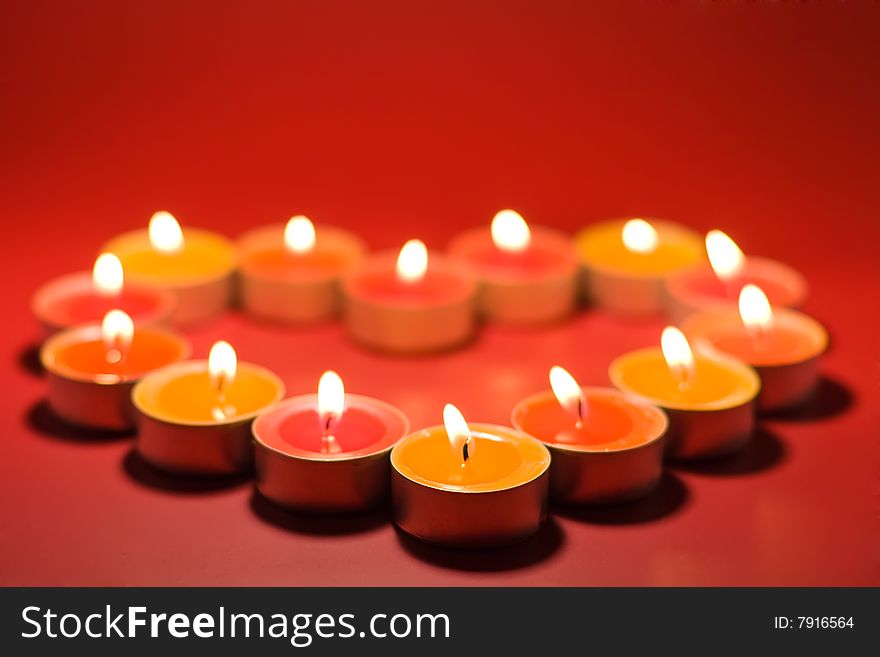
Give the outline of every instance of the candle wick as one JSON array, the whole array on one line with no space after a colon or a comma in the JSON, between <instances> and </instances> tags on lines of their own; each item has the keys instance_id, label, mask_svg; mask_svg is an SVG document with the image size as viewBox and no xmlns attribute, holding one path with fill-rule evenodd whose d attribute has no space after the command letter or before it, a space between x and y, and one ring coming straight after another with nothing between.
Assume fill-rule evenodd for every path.
<instances>
[{"instance_id":1,"label":"candle wick","mask_svg":"<svg viewBox=\"0 0 880 657\"><path fill-rule=\"evenodd\" d=\"M583 408L584 402L583 398L579 397L577 401L577 412L576 429L581 430L583 427Z\"/></svg>"},{"instance_id":2,"label":"candle wick","mask_svg":"<svg viewBox=\"0 0 880 657\"><path fill-rule=\"evenodd\" d=\"M469 459L469 450L468 445L471 438L467 438L464 443L462 448L463 460L463 465L466 464Z\"/></svg>"}]
</instances>

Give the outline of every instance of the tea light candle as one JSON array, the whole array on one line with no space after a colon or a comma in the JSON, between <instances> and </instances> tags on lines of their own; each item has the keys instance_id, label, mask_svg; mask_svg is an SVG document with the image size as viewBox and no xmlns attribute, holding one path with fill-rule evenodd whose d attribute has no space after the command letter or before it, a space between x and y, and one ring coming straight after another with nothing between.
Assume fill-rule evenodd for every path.
<instances>
[{"instance_id":1,"label":"tea light candle","mask_svg":"<svg viewBox=\"0 0 880 657\"><path fill-rule=\"evenodd\" d=\"M444 412L444 425L421 430L404 437L391 452L392 476L392 504L394 521L404 531L424 541L446 545L477 547L499 546L520 541L535 533L545 519L550 455L545 446L530 436L510 428L488 424L468 425L457 408L447 403Z\"/></svg>"},{"instance_id":2,"label":"tea light candle","mask_svg":"<svg viewBox=\"0 0 880 657\"><path fill-rule=\"evenodd\" d=\"M592 225L580 232L574 240L583 265L586 288L590 299L597 306L619 314L636 316L662 313L666 308L666 279L674 273L699 263L705 257L702 242L696 233L678 224L653 219L649 222L639 218L627 220L615 220Z\"/></svg>"},{"instance_id":3,"label":"tea light candle","mask_svg":"<svg viewBox=\"0 0 880 657\"><path fill-rule=\"evenodd\" d=\"M806 299L808 287L804 277L791 267L774 260L753 256L745 257L738 245L722 231L714 230L706 234L705 242L709 263L683 270L670 277L668 284L668 315L674 321L682 321L691 314L704 308L715 306L727 307L735 311L739 292L746 284L755 284L762 288L773 305L780 307L800 307Z\"/></svg>"},{"instance_id":4,"label":"tea light candle","mask_svg":"<svg viewBox=\"0 0 880 657\"><path fill-rule=\"evenodd\" d=\"M480 278L479 308L483 316L495 321L516 324L541 324L561 319L571 314L577 304L577 283L579 263L571 240L564 234L549 228L537 227L530 228L521 215L512 210L503 210L494 216L490 230L479 228L464 232L451 243L449 251L452 256L468 263Z\"/></svg>"},{"instance_id":5,"label":"tea light candle","mask_svg":"<svg viewBox=\"0 0 880 657\"><path fill-rule=\"evenodd\" d=\"M280 400L284 394L284 385L275 374L259 366L237 361L237 355L229 343L220 341L213 345L208 360L185 361L158 370L143 378L132 390L132 400L137 412L138 421L137 450L143 458L157 467L174 472L197 474L225 475L244 471L252 465L251 423L256 416Z\"/></svg>"},{"instance_id":6,"label":"tea light candle","mask_svg":"<svg viewBox=\"0 0 880 657\"><path fill-rule=\"evenodd\" d=\"M828 334L823 326L805 314L792 310L772 309L767 296L758 286L748 284L740 291L738 309L712 308L693 314L683 325L683 330L695 343L705 341L714 348L740 359L753 366L761 377L761 390L757 400L758 411L773 411L795 406L807 400L815 389L819 376L819 359L828 347Z\"/></svg>"},{"instance_id":7,"label":"tea light candle","mask_svg":"<svg viewBox=\"0 0 880 657\"><path fill-rule=\"evenodd\" d=\"M135 329L132 319L124 311L112 310L104 316L102 323L83 325L58 332L44 343L40 352L40 360L47 373L49 406L58 416L73 424L99 429L123 431L133 429L134 423L130 400L131 389L138 380L150 371L183 359L189 355L189 345L183 338L166 330L139 326Z\"/></svg>"},{"instance_id":8,"label":"tea light candle","mask_svg":"<svg viewBox=\"0 0 880 657\"><path fill-rule=\"evenodd\" d=\"M625 354L612 362L609 371L610 378L616 387L661 408L667 413L670 423L667 439L667 452L672 458L693 459L730 453L744 446L751 436L754 422L754 401L760 389L760 381L756 372L743 362L722 354L703 352L694 353L682 332L673 326L663 330L660 349L648 348Z\"/></svg>"},{"instance_id":9,"label":"tea light candle","mask_svg":"<svg viewBox=\"0 0 880 657\"><path fill-rule=\"evenodd\" d=\"M117 309L124 311L138 324L158 323L168 318L174 306L174 297L167 291L147 288L132 284L125 283L122 264L114 254L103 253L96 260L91 272L77 272L57 278L41 286L32 298L32 310L48 334L64 328L82 324L100 322L110 310Z\"/></svg>"},{"instance_id":10,"label":"tea light candle","mask_svg":"<svg viewBox=\"0 0 880 657\"><path fill-rule=\"evenodd\" d=\"M252 427L256 450L256 485L262 495L280 505L310 512L353 512L367 510L387 499L390 479L389 454L394 444L409 431L409 419L394 406L373 398L345 393L341 377L329 370L320 379L317 395L304 395L285 400L257 418Z\"/></svg>"},{"instance_id":11,"label":"tea light candle","mask_svg":"<svg viewBox=\"0 0 880 657\"><path fill-rule=\"evenodd\" d=\"M337 314L340 305L339 281L343 273L361 260L366 250L364 243L352 233L338 228L323 226L315 227L308 218L300 215L292 218L284 226L278 225L259 228L245 234L239 239L241 303L246 312L262 318L290 323L305 323L325 320Z\"/></svg>"},{"instance_id":12,"label":"tea light candle","mask_svg":"<svg viewBox=\"0 0 880 657\"><path fill-rule=\"evenodd\" d=\"M668 426L666 415L658 408L610 388L592 387L582 388L566 370L557 366L550 370L551 390L527 397L515 406L512 413L512 423L515 428L539 439L548 447L552 456L550 475L550 495L555 501L571 504L596 504L621 502L645 495L655 488L661 477L665 434Z\"/></svg>"},{"instance_id":13,"label":"tea light candle","mask_svg":"<svg viewBox=\"0 0 880 657\"><path fill-rule=\"evenodd\" d=\"M154 214L147 230L136 230L116 237L105 246L105 250L118 256L130 280L141 286L172 291L178 301L169 321L179 325L195 323L216 316L228 307L231 299L232 277L236 267L236 255L234 246L228 239L214 232L191 228L183 231L177 221L170 213L162 211Z\"/></svg>"},{"instance_id":14,"label":"tea light candle","mask_svg":"<svg viewBox=\"0 0 880 657\"><path fill-rule=\"evenodd\" d=\"M405 353L432 352L459 346L472 336L475 328L475 304L477 285L473 274L462 264L431 254L430 262L425 244L418 240L411 240L404 245L399 254L381 254L370 258L343 279L346 325L351 336L364 345L387 352Z\"/></svg>"}]
</instances>

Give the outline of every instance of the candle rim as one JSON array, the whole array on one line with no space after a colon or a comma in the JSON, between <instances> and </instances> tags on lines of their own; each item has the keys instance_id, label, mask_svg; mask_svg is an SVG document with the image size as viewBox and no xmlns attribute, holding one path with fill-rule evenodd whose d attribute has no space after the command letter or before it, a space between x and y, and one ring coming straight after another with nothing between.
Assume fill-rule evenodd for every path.
<instances>
[{"instance_id":1,"label":"candle rim","mask_svg":"<svg viewBox=\"0 0 880 657\"><path fill-rule=\"evenodd\" d=\"M55 356L58 350L78 342L103 340L102 327L100 323L87 323L61 330L50 337L42 345L39 355L41 364L46 371L69 380L107 386L138 382L160 369L177 365L189 358L192 350L191 343L179 334L169 329L147 326L135 326L135 333L148 333L165 338L174 343L179 349L177 360L150 371L133 375L112 375L116 378L111 380L107 375L94 374L78 370L57 362Z\"/></svg>"},{"instance_id":2,"label":"candle rim","mask_svg":"<svg viewBox=\"0 0 880 657\"><path fill-rule=\"evenodd\" d=\"M590 395L618 398L622 399L639 408L650 412L659 420L660 424L650 439L640 444L619 448L608 448L598 449L602 445L606 445L612 441L590 445L571 443L561 443L545 441L539 437L529 433L521 427L517 417L520 412L531 403L548 399L557 400L552 390L547 390L535 393L524 398L517 403L511 412L511 421L516 429L533 437L551 449L580 454L619 454L644 448L664 438L668 431L669 425L668 415L663 409L641 397L626 391L608 387L596 386L580 386L587 397L587 408L589 408Z\"/></svg>"},{"instance_id":3,"label":"candle rim","mask_svg":"<svg viewBox=\"0 0 880 657\"><path fill-rule=\"evenodd\" d=\"M518 429L497 424L476 422L467 424L474 434L488 434L490 438L502 440L502 436L492 433L498 432L514 438L521 442L532 442L540 447L543 458L534 474L527 479L511 482L507 485L499 487L494 486L494 482L475 484L468 486L457 486L434 481L419 475L406 465L406 472L398 461L400 451L408 439L415 436L428 435L436 431L446 432L444 425L435 425L423 428L402 437L391 451L390 462L393 470L412 483L434 490L446 493L467 494L483 494L500 493L531 484L549 471L552 457L546 445L534 437ZM510 479L512 475L508 475L498 481Z\"/></svg>"},{"instance_id":4,"label":"candle rim","mask_svg":"<svg viewBox=\"0 0 880 657\"><path fill-rule=\"evenodd\" d=\"M359 408L375 406L387 411L401 422L402 431L400 436L392 437L389 443L377 450L370 446L361 449L335 454L325 454L294 448L298 453L284 451L266 442L260 434L264 424L275 419L274 415L288 408L303 405L313 406L317 410L317 393L310 393L283 399L259 414L251 428L251 432L255 442L258 446L284 457L297 461L316 462L330 462L351 461L381 456L390 452L402 438L411 432L411 423L408 417L402 410L390 403L373 397L352 393L345 393L346 409L352 401ZM375 443L378 446L390 440L386 438Z\"/></svg>"},{"instance_id":5,"label":"candle rim","mask_svg":"<svg viewBox=\"0 0 880 657\"><path fill-rule=\"evenodd\" d=\"M694 350L695 359L703 358L718 362L742 375L748 384L736 386L730 393L720 398L703 402L681 402L653 397L640 393L624 382L622 372L630 362L652 356L656 356L664 360L659 347L647 347L628 352L615 358L609 366L609 378L618 389L665 410L683 411L697 413L714 412L736 408L751 402L757 397L761 389L760 377L754 368L741 360L724 353L702 348Z\"/></svg>"},{"instance_id":6,"label":"candle rim","mask_svg":"<svg viewBox=\"0 0 880 657\"><path fill-rule=\"evenodd\" d=\"M233 425L249 422L270 409L282 399L286 390L285 385L278 375L266 368L246 361L237 361L237 372L248 371L265 376L271 381L275 389L274 398L266 404L250 412L237 415L221 420L185 420L175 418L146 407L140 398L144 390L151 385L157 385L156 381L171 379L171 375L208 372L208 359L182 360L152 371L135 383L131 393L131 401L136 410L152 420L173 426L210 427Z\"/></svg>"}]
</instances>

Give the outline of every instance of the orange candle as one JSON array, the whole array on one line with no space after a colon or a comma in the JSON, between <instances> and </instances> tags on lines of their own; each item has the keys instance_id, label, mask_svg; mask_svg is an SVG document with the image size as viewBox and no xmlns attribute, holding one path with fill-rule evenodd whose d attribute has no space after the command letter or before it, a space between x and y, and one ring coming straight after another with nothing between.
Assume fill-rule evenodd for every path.
<instances>
[{"instance_id":1,"label":"orange candle","mask_svg":"<svg viewBox=\"0 0 880 657\"><path fill-rule=\"evenodd\" d=\"M468 263L480 278L479 308L483 316L495 321L514 324L543 324L561 319L573 313L577 302L579 262L570 238L556 230L540 227L529 227L520 214L512 210L503 210L495 215L490 230L478 228L467 231L457 237L449 246L450 255Z\"/></svg>"},{"instance_id":2,"label":"orange candle","mask_svg":"<svg viewBox=\"0 0 880 657\"><path fill-rule=\"evenodd\" d=\"M550 373L551 390L527 397L515 406L512 413L512 423L514 427L542 441L552 454L550 492L554 500L565 503L584 504L620 502L647 494L656 486L662 473L664 438L668 424L667 416L658 408L613 389L592 387L582 388L568 372L560 367L553 367Z\"/></svg>"},{"instance_id":3,"label":"orange candle","mask_svg":"<svg viewBox=\"0 0 880 657\"><path fill-rule=\"evenodd\" d=\"M256 416L280 400L284 393L284 385L276 375L260 366L238 361L234 349L224 341L214 343L208 360L186 361L160 369L143 378L132 390L132 401L138 413L137 449L145 459L158 467L171 471L198 474L229 474L247 469L252 463L250 424Z\"/></svg>"},{"instance_id":4,"label":"orange candle","mask_svg":"<svg viewBox=\"0 0 880 657\"><path fill-rule=\"evenodd\" d=\"M338 314L340 303L339 282L343 274L363 258L366 248L360 238L345 230L327 226L315 227L309 219L301 215L292 218L284 225L267 226L250 231L239 239L241 295L242 307L249 313L262 318L290 323L304 323L325 320Z\"/></svg>"},{"instance_id":5,"label":"orange candle","mask_svg":"<svg viewBox=\"0 0 880 657\"><path fill-rule=\"evenodd\" d=\"M280 505L312 512L357 512L374 507L387 499L390 479L389 454L395 443L409 431L409 420L399 409L379 400L359 395L346 394L342 380L335 372L327 371L320 378L317 395L303 395L287 399L259 416L253 424L256 458L256 486L262 495Z\"/></svg>"},{"instance_id":6,"label":"orange candle","mask_svg":"<svg viewBox=\"0 0 880 657\"><path fill-rule=\"evenodd\" d=\"M170 320L176 324L189 324L209 319L224 311L231 304L232 278L236 268L236 254L234 246L228 239L214 232L192 228L182 230L176 219L170 213L162 211L154 214L147 230L136 230L116 237L105 246L104 250L116 254L128 276L133 282L146 287L169 290L175 294L177 303Z\"/></svg>"},{"instance_id":7,"label":"orange candle","mask_svg":"<svg viewBox=\"0 0 880 657\"><path fill-rule=\"evenodd\" d=\"M674 321L682 321L691 314L705 308L714 307L736 309L738 294L745 285L752 284L760 287L774 306L798 308L805 301L807 294L807 283L801 274L787 265L771 259L752 256L746 257L736 243L724 233L715 229L706 235L705 242L710 264L701 264L678 272L668 280L668 315Z\"/></svg>"},{"instance_id":8,"label":"orange candle","mask_svg":"<svg viewBox=\"0 0 880 657\"><path fill-rule=\"evenodd\" d=\"M109 253L103 253L96 260L91 272L77 272L54 279L39 288L32 299L32 311L49 334L61 329L81 324L99 322L110 310L119 309L131 317L138 325L161 322L167 319L174 308L174 296L166 290L152 289L125 282L122 265L117 257Z\"/></svg>"},{"instance_id":9,"label":"orange candle","mask_svg":"<svg viewBox=\"0 0 880 657\"><path fill-rule=\"evenodd\" d=\"M667 327L663 333L660 349L648 348L628 353L614 360L609 369L609 376L616 387L663 409L670 421L666 452L673 457L683 459L709 457L728 453L743 447L751 436L754 422L754 401L760 389L760 379L753 369L741 361L719 353L694 352L684 335L675 327Z\"/></svg>"},{"instance_id":10,"label":"orange candle","mask_svg":"<svg viewBox=\"0 0 880 657\"><path fill-rule=\"evenodd\" d=\"M550 454L540 442L514 429L488 424L468 424L454 406L448 404L444 410L444 425L427 428L404 437L391 452L393 513L396 524L403 530L420 539L438 544L468 546L495 546L519 541L535 533L546 516L547 478Z\"/></svg>"},{"instance_id":11,"label":"orange candle","mask_svg":"<svg viewBox=\"0 0 880 657\"><path fill-rule=\"evenodd\" d=\"M819 359L828 347L828 334L823 326L805 314L793 310L772 309L767 295L757 286L748 284L740 291L738 309L717 307L694 314L683 325L683 331L696 342L704 342L716 349L745 361L756 369L761 378L761 391L756 402L760 411L773 411L795 406L807 400L815 389L819 376Z\"/></svg>"},{"instance_id":12,"label":"orange candle","mask_svg":"<svg viewBox=\"0 0 880 657\"><path fill-rule=\"evenodd\" d=\"M472 272L462 264L429 253L420 240L409 240L398 254L385 253L373 256L350 272L343 280L345 319L349 334L360 343L379 350L396 353L419 353L439 351L459 346L472 337L475 327L476 280Z\"/></svg>"},{"instance_id":13,"label":"orange candle","mask_svg":"<svg viewBox=\"0 0 880 657\"><path fill-rule=\"evenodd\" d=\"M90 324L72 328L57 333L44 343L40 353L41 361L48 374L49 394L49 405L58 416L76 425L113 430L128 430L133 428L133 416L130 404L130 393L134 384L148 372L188 357L189 344L176 334L161 329L144 327L135 328L132 320L124 311L112 310L105 315L101 324Z\"/></svg>"},{"instance_id":14,"label":"orange candle","mask_svg":"<svg viewBox=\"0 0 880 657\"><path fill-rule=\"evenodd\" d=\"M698 263L705 258L702 242L696 233L678 224L654 219L637 219L607 221L587 227L575 237L575 246L582 262L588 296L595 305L623 315L649 315L662 313L666 307L666 279L675 273Z\"/></svg>"}]
</instances>

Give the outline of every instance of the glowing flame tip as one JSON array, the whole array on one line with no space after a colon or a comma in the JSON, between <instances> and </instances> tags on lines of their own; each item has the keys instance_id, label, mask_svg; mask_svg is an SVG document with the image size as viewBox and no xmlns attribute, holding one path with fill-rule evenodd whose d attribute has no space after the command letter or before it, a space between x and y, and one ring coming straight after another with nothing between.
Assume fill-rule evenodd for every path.
<instances>
[{"instance_id":1,"label":"glowing flame tip","mask_svg":"<svg viewBox=\"0 0 880 657\"><path fill-rule=\"evenodd\" d=\"M427 271L428 257L427 249L424 243L417 239L412 239L405 243L401 249L397 260L396 267L397 274L400 279L406 282L416 282L422 279Z\"/></svg>"},{"instance_id":2,"label":"glowing flame tip","mask_svg":"<svg viewBox=\"0 0 880 657\"><path fill-rule=\"evenodd\" d=\"M519 213L513 210L508 209L498 212L494 217L491 224L491 234L493 242L499 250L511 252L521 252L529 246L531 239L531 233L527 223Z\"/></svg>"}]
</instances>

